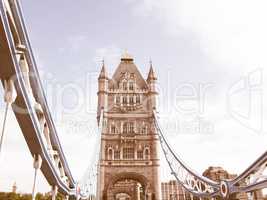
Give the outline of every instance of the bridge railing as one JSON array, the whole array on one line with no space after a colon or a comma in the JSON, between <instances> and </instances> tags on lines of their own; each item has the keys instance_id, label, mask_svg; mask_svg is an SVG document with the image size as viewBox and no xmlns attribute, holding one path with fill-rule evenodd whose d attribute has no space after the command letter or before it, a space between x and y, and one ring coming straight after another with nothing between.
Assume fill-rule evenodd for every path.
<instances>
[{"instance_id":1,"label":"bridge railing","mask_svg":"<svg viewBox=\"0 0 267 200\"><path fill-rule=\"evenodd\" d=\"M157 131L159 138L160 144L167 162L171 170L171 174L175 177L177 181L185 190L191 194L192 194L197 197L204 198L211 198L216 196L220 196L220 183L216 182L198 174L188 167L185 164L172 149L166 139L159 122L157 114L154 110L153 116L154 114L154 121Z\"/></svg>"}]
</instances>

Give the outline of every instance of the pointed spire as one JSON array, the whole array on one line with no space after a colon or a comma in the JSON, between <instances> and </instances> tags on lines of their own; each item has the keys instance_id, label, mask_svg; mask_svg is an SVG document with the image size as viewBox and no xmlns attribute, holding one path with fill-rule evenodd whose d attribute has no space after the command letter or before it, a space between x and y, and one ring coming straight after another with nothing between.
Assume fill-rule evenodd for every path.
<instances>
[{"instance_id":1,"label":"pointed spire","mask_svg":"<svg viewBox=\"0 0 267 200\"><path fill-rule=\"evenodd\" d=\"M153 69L152 61L151 58L149 64L150 62L150 68L147 80L157 80L156 74L155 73Z\"/></svg>"},{"instance_id":2,"label":"pointed spire","mask_svg":"<svg viewBox=\"0 0 267 200\"><path fill-rule=\"evenodd\" d=\"M99 79L107 79L108 77L107 71L106 71L104 59L102 61L102 66L101 71L99 77Z\"/></svg>"}]
</instances>

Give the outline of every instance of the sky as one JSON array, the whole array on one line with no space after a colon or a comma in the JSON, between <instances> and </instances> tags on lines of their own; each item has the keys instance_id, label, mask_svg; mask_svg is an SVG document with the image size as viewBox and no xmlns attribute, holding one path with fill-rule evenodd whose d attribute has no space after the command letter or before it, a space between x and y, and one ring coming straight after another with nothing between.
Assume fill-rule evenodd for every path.
<instances>
[{"instance_id":1,"label":"sky","mask_svg":"<svg viewBox=\"0 0 267 200\"><path fill-rule=\"evenodd\" d=\"M153 66L158 76L158 83L157 87L159 92L158 109L164 132L176 152L192 168L201 173L210 166L220 166L232 173L240 173L266 150L267 138L266 115L267 109L266 100L267 84L264 80L267 76L267 58L265 54L267 46L266 7L267 2L263 0L238 0L234 1L206 0L202 1L184 0L78 0L39 1L21 0L28 31L49 104L64 151L75 179L79 180L84 175L92 157L92 145L95 140L97 89L97 76L100 70L102 59L104 59L110 78L118 65L122 53L126 50L134 57L134 61L146 79L149 68L149 61L152 60ZM31 192L33 175L32 160L27 146L13 114L10 112L4 146L0 161L1 166L0 177L0 188L8 192L15 181L18 186L20 192ZM49 187L41 174L38 186L39 191L47 191ZM162 157L162 180L170 179L168 169ZM1 119L3 119L4 104L1 103Z\"/></svg>"}]
</instances>

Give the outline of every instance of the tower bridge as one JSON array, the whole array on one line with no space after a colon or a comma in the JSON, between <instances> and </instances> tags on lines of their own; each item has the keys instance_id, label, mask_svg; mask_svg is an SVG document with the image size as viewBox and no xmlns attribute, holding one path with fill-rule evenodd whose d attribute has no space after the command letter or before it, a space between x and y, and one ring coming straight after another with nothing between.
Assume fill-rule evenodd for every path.
<instances>
[{"instance_id":1,"label":"tower bridge","mask_svg":"<svg viewBox=\"0 0 267 200\"><path fill-rule=\"evenodd\" d=\"M98 79L99 84L98 99L98 111L103 110L103 115L104 113L101 143L101 152L99 164L99 172L98 187L100 199L111 199L115 196L116 186L117 182L122 182L123 180L126 185L130 179L136 184L140 184L144 191L142 195L138 193L138 199L153 199L160 200L159 160L158 139L154 125L153 118L153 111L156 107L156 96L155 85L156 77L151 64L150 69L147 79L145 80L134 63L134 59L129 54L124 54L119 65L111 79L108 78L104 63ZM125 188L125 194L127 194L128 188ZM100 116L100 112L98 112L98 117ZM119 190L121 194L123 190Z\"/></svg>"},{"instance_id":2,"label":"tower bridge","mask_svg":"<svg viewBox=\"0 0 267 200\"><path fill-rule=\"evenodd\" d=\"M161 126L156 107L156 98L157 92L155 87L156 77L151 63L147 79L143 78L134 63L134 59L128 54L123 55L120 63L112 78L108 78L104 63L99 76L98 107L97 115L99 128L97 132L99 142L96 151L96 157L89 167L85 177L78 181L73 178L59 140L55 126L48 107L45 95L38 72L38 67L32 51L29 38L20 3L16 0L0 0L0 77L4 90L4 98L6 109L1 135L0 154L6 132L5 128L7 115L12 110L15 115L33 159L33 169L35 173L33 181L32 199L35 199L36 185L40 171L44 176L51 187L52 200L55 200L58 192L64 195L66 199L73 196L77 199L86 199L109 200L118 199L157 200L162 199L159 175L160 164L159 155L160 149L163 153L175 182L170 185L178 184L184 192L184 200L189 196L192 199L230 199L232 194L241 193L246 193L249 199L256 199L256 191L267 187L266 167L267 163L267 151L263 154L243 172L239 175L230 179L220 180L212 180L197 173L185 164L171 147Z\"/></svg>"}]
</instances>

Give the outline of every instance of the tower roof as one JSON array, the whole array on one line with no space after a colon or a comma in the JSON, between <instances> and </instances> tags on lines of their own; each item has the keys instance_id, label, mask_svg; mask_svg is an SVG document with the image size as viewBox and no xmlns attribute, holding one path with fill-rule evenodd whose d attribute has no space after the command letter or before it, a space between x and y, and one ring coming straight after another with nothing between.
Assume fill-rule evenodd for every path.
<instances>
[{"instance_id":1,"label":"tower roof","mask_svg":"<svg viewBox=\"0 0 267 200\"><path fill-rule=\"evenodd\" d=\"M150 69L148 75L147 80L157 80L157 78L152 65L152 61L150 61Z\"/></svg>"},{"instance_id":2,"label":"tower roof","mask_svg":"<svg viewBox=\"0 0 267 200\"><path fill-rule=\"evenodd\" d=\"M99 76L99 79L107 79L108 77L108 76L105 66L104 60L103 59L102 66Z\"/></svg>"},{"instance_id":3,"label":"tower roof","mask_svg":"<svg viewBox=\"0 0 267 200\"><path fill-rule=\"evenodd\" d=\"M133 58L127 53L122 56L121 61L114 74L113 75L112 80L110 80L110 85L114 85L115 84L119 81L120 81L122 74L126 73L126 72L130 74L134 74L135 76L136 83L142 88L147 88L147 84L137 67L133 61Z\"/></svg>"}]
</instances>

